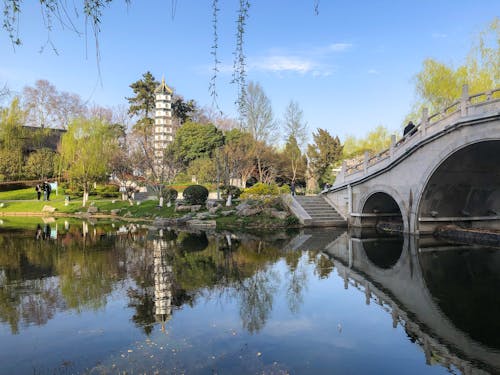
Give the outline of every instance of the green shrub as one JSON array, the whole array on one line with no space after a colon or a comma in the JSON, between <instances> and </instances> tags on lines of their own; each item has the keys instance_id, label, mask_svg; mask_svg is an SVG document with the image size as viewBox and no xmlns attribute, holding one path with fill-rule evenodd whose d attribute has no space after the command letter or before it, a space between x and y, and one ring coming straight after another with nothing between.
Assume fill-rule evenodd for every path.
<instances>
[{"instance_id":1,"label":"green shrub","mask_svg":"<svg viewBox=\"0 0 500 375\"><path fill-rule=\"evenodd\" d=\"M291 216L286 217L285 222L287 226L291 226L298 225L300 223L299 219L295 216L293 215L289 215Z\"/></svg>"},{"instance_id":2,"label":"green shrub","mask_svg":"<svg viewBox=\"0 0 500 375\"><path fill-rule=\"evenodd\" d=\"M229 194L233 195L232 196L232 199L236 199L239 198L242 193L241 189L236 186L232 185L225 185L220 188L221 194L222 199L227 200Z\"/></svg>"},{"instance_id":3,"label":"green shrub","mask_svg":"<svg viewBox=\"0 0 500 375\"><path fill-rule=\"evenodd\" d=\"M290 189L288 185L279 186L276 184L257 183L251 187L244 190L240 197L243 199L264 197L269 196L277 196L283 194L290 193Z\"/></svg>"},{"instance_id":4,"label":"green shrub","mask_svg":"<svg viewBox=\"0 0 500 375\"><path fill-rule=\"evenodd\" d=\"M170 187L165 187L162 192L162 195L165 201L168 202L175 202L178 196L178 191Z\"/></svg>"},{"instance_id":5,"label":"green shrub","mask_svg":"<svg viewBox=\"0 0 500 375\"><path fill-rule=\"evenodd\" d=\"M186 188L183 193L183 196L187 203L194 205L198 204L202 205L206 203L208 196L208 189L201 185L191 185Z\"/></svg>"}]
</instances>

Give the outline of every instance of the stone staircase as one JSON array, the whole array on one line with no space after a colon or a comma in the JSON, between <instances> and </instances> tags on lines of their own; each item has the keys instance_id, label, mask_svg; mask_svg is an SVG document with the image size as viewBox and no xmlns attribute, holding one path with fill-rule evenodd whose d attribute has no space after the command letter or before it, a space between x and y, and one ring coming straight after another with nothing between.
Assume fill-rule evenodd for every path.
<instances>
[{"instance_id":1,"label":"stone staircase","mask_svg":"<svg viewBox=\"0 0 500 375\"><path fill-rule=\"evenodd\" d=\"M302 208L307 214L303 220L303 225L310 227L347 227L347 221L343 218L340 215L322 196L295 196L294 199Z\"/></svg>"}]
</instances>

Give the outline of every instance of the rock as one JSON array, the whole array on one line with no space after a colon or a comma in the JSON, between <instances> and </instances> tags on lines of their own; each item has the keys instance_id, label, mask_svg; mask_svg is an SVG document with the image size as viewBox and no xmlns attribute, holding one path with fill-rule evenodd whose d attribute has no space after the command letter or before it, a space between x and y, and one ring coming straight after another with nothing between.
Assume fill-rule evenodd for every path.
<instances>
[{"instance_id":1,"label":"rock","mask_svg":"<svg viewBox=\"0 0 500 375\"><path fill-rule=\"evenodd\" d=\"M189 220L186 224L190 227L201 228L205 229L206 228L215 228L216 226L216 222L215 220L211 220L203 221L194 219L193 220Z\"/></svg>"},{"instance_id":2,"label":"rock","mask_svg":"<svg viewBox=\"0 0 500 375\"><path fill-rule=\"evenodd\" d=\"M211 214L215 214L222 208L220 207L222 206L219 205L209 208L208 212Z\"/></svg>"},{"instance_id":3,"label":"rock","mask_svg":"<svg viewBox=\"0 0 500 375\"><path fill-rule=\"evenodd\" d=\"M233 210L228 210L224 211L221 211L220 214L222 216L229 216L235 213L237 211Z\"/></svg>"},{"instance_id":4,"label":"rock","mask_svg":"<svg viewBox=\"0 0 500 375\"><path fill-rule=\"evenodd\" d=\"M272 210L270 213L271 216L282 220L286 219L288 217L288 213L286 211L282 211Z\"/></svg>"},{"instance_id":5,"label":"rock","mask_svg":"<svg viewBox=\"0 0 500 375\"><path fill-rule=\"evenodd\" d=\"M98 208L94 206L90 206L87 210L87 213L93 214L98 212Z\"/></svg>"},{"instance_id":6,"label":"rock","mask_svg":"<svg viewBox=\"0 0 500 375\"><path fill-rule=\"evenodd\" d=\"M200 205L194 205L190 206L191 208L191 212L196 212L200 210L202 206Z\"/></svg>"},{"instance_id":7,"label":"rock","mask_svg":"<svg viewBox=\"0 0 500 375\"><path fill-rule=\"evenodd\" d=\"M194 217L199 220L205 220L213 217L213 215L208 212L201 212L203 213L199 213Z\"/></svg>"},{"instance_id":8,"label":"rock","mask_svg":"<svg viewBox=\"0 0 500 375\"><path fill-rule=\"evenodd\" d=\"M262 212L262 208L258 207L253 207L255 208L249 207L237 212L237 215L242 216L253 216L258 214Z\"/></svg>"},{"instance_id":9,"label":"rock","mask_svg":"<svg viewBox=\"0 0 500 375\"><path fill-rule=\"evenodd\" d=\"M42 212L48 212L52 213L56 211L56 208L52 206L46 205L44 205L42 209Z\"/></svg>"},{"instance_id":10,"label":"rock","mask_svg":"<svg viewBox=\"0 0 500 375\"><path fill-rule=\"evenodd\" d=\"M176 213L177 212L182 212L186 211L195 212L200 210L201 209L201 205L180 205L175 208Z\"/></svg>"},{"instance_id":11,"label":"rock","mask_svg":"<svg viewBox=\"0 0 500 375\"><path fill-rule=\"evenodd\" d=\"M0 203L0 208L2 208L6 207L5 203Z\"/></svg>"},{"instance_id":12,"label":"rock","mask_svg":"<svg viewBox=\"0 0 500 375\"><path fill-rule=\"evenodd\" d=\"M113 209L110 211L111 215L114 215L115 216L119 214L120 210L121 209Z\"/></svg>"}]
</instances>

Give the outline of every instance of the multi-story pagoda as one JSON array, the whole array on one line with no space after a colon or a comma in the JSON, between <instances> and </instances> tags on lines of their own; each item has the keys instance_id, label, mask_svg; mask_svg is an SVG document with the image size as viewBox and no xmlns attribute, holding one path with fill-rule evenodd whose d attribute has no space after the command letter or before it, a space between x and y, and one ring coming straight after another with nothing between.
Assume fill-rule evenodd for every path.
<instances>
[{"instance_id":1,"label":"multi-story pagoda","mask_svg":"<svg viewBox=\"0 0 500 375\"><path fill-rule=\"evenodd\" d=\"M163 154L165 149L173 140L175 132L172 121L172 111L171 106L173 90L166 85L164 77L162 78L162 82L155 90L155 112L154 135L154 152L156 165L161 165L163 162Z\"/></svg>"}]
</instances>

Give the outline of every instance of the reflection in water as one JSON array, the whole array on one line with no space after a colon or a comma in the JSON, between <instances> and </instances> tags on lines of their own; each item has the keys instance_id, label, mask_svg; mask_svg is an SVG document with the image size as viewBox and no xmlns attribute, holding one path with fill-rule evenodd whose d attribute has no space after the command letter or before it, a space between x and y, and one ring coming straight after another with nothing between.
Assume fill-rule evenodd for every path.
<instances>
[{"instance_id":1,"label":"reflection in water","mask_svg":"<svg viewBox=\"0 0 500 375\"><path fill-rule=\"evenodd\" d=\"M438 254L436 248L429 251L422 251L419 255L419 260L423 270L423 275L426 285L439 307L457 328L465 332L473 339L500 351L500 306L499 302L500 274L500 250L478 249L463 247L463 250L445 251Z\"/></svg>"},{"instance_id":2,"label":"reflection in water","mask_svg":"<svg viewBox=\"0 0 500 375\"><path fill-rule=\"evenodd\" d=\"M383 238L367 240L363 241L364 250L367 256L374 265L380 268L387 269L392 268L397 263L401 256L403 249L403 237L386 237Z\"/></svg>"},{"instance_id":3,"label":"reflection in water","mask_svg":"<svg viewBox=\"0 0 500 375\"><path fill-rule=\"evenodd\" d=\"M433 240L418 240L414 238L351 238L347 234L330 230L304 231L293 237L277 233L268 238L248 234L160 231L154 232L135 224L121 225L66 221L63 226L56 223L37 225L35 231L0 231L0 323L9 327L12 335L21 335L33 325L49 328L48 321L58 322L60 312L76 312L75 319L90 312L105 314L123 289L127 314L139 334L154 338L158 332L167 340L180 331L179 323L186 320L182 333L195 326L201 342L193 340L191 357L181 357L178 343L173 349L177 359L148 356L154 365L168 369L182 361L185 372L204 372L214 364L187 365L213 345L217 337L204 332L210 328L197 325L209 312L202 309L211 301L237 313L243 342L237 341L237 329L232 325L230 337L240 344L238 355L227 352L217 367L233 373L238 368L245 346L271 336L273 327L299 330L300 335L288 341L277 339L268 349L309 342L332 328L345 339L337 348L351 345L356 357L367 355L351 343L354 328L348 321L327 323L328 317L337 315L342 294L382 309L394 329L402 329L408 340L422 348L421 363L438 364L451 371L500 371L499 315L500 255L499 250L444 248ZM303 367L298 358L315 358L319 372L329 373L327 363L333 360L330 352L322 354L322 346L338 342L330 333L322 344L312 344L317 354L286 352L291 367L280 367L278 372L315 372ZM311 299L318 285L329 285L317 293L327 294L338 282L336 299L311 307ZM321 330L308 333L302 325L315 314L323 314ZM252 364L245 368L251 372L274 372ZM106 352L114 339L104 336L101 351ZM294 317L293 326L287 326L284 316ZM228 341L221 341L220 348L235 347ZM78 372L93 364L83 363L73 371ZM48 235L51 241L38 241ZM136 364L136 371L147 371ZM275 320L279 311L282 320ZM0 345L6 338L0 335ZM347 362L348 353L341 356ZM223 309L216 314L226 314Z\"/></svg>"}]
</instances>

